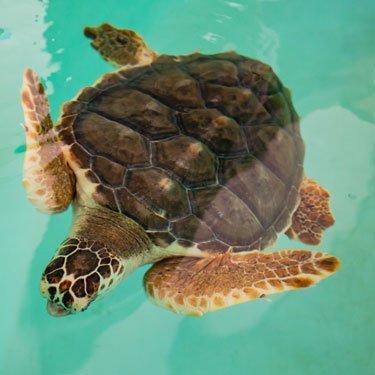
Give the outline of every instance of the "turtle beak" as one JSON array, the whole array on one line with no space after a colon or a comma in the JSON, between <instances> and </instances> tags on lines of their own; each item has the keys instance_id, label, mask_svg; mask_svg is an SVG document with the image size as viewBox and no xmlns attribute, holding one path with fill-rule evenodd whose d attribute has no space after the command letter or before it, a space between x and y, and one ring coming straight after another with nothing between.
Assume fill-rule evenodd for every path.
<instances>
[{"instance_id":1,"label":"turtle beak","mask_svg":"<svg viewBox=\"0 0 375 375\"><path fill-rule=\"evenodd\" d=\"M52 316L57 317L65 316L71 314L68 310L65 309L61 306L51 301L48 301L47 304L47 309L48 313Z\"/></svg>"},{"instance_id":2,"label":"turtle beak","mask_svg":"<svg viewBox=\"0 0 375 375\"><path fill-rule=\"evenodd\" d=\"M98 28L92 27L85 27L84 30L84 35L90 39L91 39L95 40L98 35L99 35Z\"/></svg>"}]
</instances>

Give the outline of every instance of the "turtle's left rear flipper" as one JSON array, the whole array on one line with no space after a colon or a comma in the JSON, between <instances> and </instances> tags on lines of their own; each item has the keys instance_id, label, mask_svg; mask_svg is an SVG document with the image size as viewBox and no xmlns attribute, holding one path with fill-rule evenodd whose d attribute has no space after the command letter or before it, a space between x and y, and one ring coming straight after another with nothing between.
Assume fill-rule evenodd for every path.
<instances>
[{"instance_id":1,"label":"turtle's left rear flipper","mask_svg":"<svg viewBox=\"0 0 375 375\"><path fill-rule=\"evenodd\" d=\"M35 207L41 211L50 213L63 211L68 207L73 197L75 189L75 179L72 171L67 164L63 155L61 145L56 136L54 131L52 121L49 112L50 110L48 100L44 92L44 88L39 78L31 69L27 69L24 74L21 96L25 119L24 125L26 137L26 144L27 148L24 163L24 172L23 183L27 193L28 199L32 202Z\"/></svg>"},{"instance_id":2,"label":"turtle's left rear flipper","mask_svg":"<svg viewBox=\"0 0 375 375\"><path fill-rule=\"evenodd\" d=\"M144 287L151 300L158 305L178 313L200 316L209 311L213 311L275 293L308 287L335 272L340 267L340 261L334 256L317 252L302 250L284 250L279 252L263 253L256 251L237 253L228 253L204 258L178 257L165 259L153 265L144 278Z\"/></svg>"},{"instance_id":3,"label":"turtle's left rear flipper","mask_svg":"<svg viewBox=\"0 0 375 375\"><path fill-rule=\"evenodd\" d=\"M300 203L292 218L292 225L286 232L289 238L298 239L302 242L311 245L316 245L320 243L323 232L328 228L334 224L334 218L331 211L329 199L330 195L328 191L315 180L305 177L302 182L299 194L300 196Z\"/></svg>"}]
</instances>

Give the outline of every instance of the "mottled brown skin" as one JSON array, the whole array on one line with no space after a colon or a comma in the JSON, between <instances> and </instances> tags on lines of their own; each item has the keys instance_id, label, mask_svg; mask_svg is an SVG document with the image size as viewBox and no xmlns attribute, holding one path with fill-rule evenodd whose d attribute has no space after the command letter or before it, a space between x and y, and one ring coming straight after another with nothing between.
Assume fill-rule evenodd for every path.
<instances>
[{"instance_id":1,"label":"mottled brown skin","mask_svg":"<svg viewBox=\"0 0 375 375\"><path fill-rule=\"evenodd\" d=\"M111 286L113 279L122 275L124 268L121 263L121 259L115 256L114 252L103 244L97 241L71 237L63 242L54 258L46 268L42 276L41 289L44 296L50 300L49 309L54 309L57 305L61 305L68 312L71 308L72 312L81 311L87 308L91 301L95 299L98 293Z\"/></svg>"},{"instance_id":2,"label":"mottled brown skin","mask_svg":"<svg viewBox=\"0 0 375 375\"><path fill-rule=\"evenodd\" d=\"M68 167L67 162L62 154L61 143L58 141L49 112L49 104L42 85L38 76L32 70L28 69L25 72L23 85L21 93L22 103L25 116L25 121L24 125L25 131L27 149L24 164L24 171L23 184L27 193L28 199L34 204L36 208L43 212L52 213L64 211L69 205L73 197L75 189L75 177L72 170Z\"/></svg>"},{"instance_id":3,"label":"mottled brown skin","mask_svg":"<svg viewBox=\"0 0 375 375\"><path fill-rule=\"evenodd\" d=\"M314 245L320 244L322 234L326 229L333 225L335 221L330 209L329 199L330 195L328 191L314 180L308 178L304 178L301 185L300 194L301 201L296 211L293 215L292 224L286 233L291 239L298 239L304 243Z\"/></svg>"},{"instance_id":4,"label":"mottled brown skin","mask_svg":"<svg viewBox=\"0 0 375 375\"><path fill-rule=\"evenodd\" d=\"M94 40L91 43L92 47L98 51L106 61L108 61L116 66L120 66L128 64L135 65L139 63L141 59L150 59L150 62L156 55L156 53L149 49L139 35L134 30L119 29L105 23L98 27L85 27L84 34L89 38Z\"/></svg>"},{"instance_id":5,"label":"mottled brown skin","mask_svg":"<svg viewBox=\"0 0 375 375\"><path fill-rule=\"evenodd\" d=\"M201 259L186 257L168 258L157 263L145 274L144 281L145 289L152 300L157 304L175 312L196 315L201 315L209 311L220 309L232 304L240 303L262 297L269 294L282 292L286 290L306 288L314 284L317 280L334 272L339 268L340 264L337 258L330 255L301 250L284 250L268 254L257 251L238 253L226 253Z\"/></svg>"}]
</instances>

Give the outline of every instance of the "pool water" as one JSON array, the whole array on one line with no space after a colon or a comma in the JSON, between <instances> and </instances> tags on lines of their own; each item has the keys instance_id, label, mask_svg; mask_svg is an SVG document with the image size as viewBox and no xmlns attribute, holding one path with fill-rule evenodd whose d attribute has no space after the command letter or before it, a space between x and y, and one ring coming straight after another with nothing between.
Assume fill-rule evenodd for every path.
<instances>
[{"instance_id":1,"label":"pool water","mask_svg":"<svg viewBox=\"0 0 375 375\"><path fill-rule=\"evenodd\" d=\"M375 214L375 137L374 116L375 100L374 27L375 1L323 0L308 1L292 0L205 0L108 0L72 1L0 0L0 226L2 235L0 285L0 373L5 375L22 374L220 374L375 374L374 230ZM343 264L338 273L313 288L272 296L272 302L258 300L206 315L202 318L180 316L158 308L147 301L142 289L142 277L147 267L138 270L124 283L104 299L94 303L87 312L59 319L49 317L38 289L40 275L56 248L68 233L72 211L51 217L37 212L26 199L21 183L24 152L23 116L19 98L22 74L25 67L33 67L46 82L54 120L58 115L60 105L102 74L114 70L98 56L82 33L84 25L97 25L104 22L137 30L154 50L165 53L182 54L198 51L213 53L232 49L271 64L286 85L291 88L295 106L301 117L302 132L306 143L306 173L331 191L336 224L326 232L323 242L316 248L339 256ZM274 249L308 247L281 236Z\"/></svg>"}]
</instances>

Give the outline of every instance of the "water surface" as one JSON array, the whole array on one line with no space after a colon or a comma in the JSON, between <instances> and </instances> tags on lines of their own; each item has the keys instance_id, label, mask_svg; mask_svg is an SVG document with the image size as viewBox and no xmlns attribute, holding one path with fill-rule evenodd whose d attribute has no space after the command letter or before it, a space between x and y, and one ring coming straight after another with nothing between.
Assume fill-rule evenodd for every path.
<instances>
[{"instance_id":1,"label":"water surface","mask_svg":"<svg viewBox=\"0 0 375 375\"><path fill-rule=\"evenodd\" d=\"M364 0L358 3L347 0L286 1L142 0L72 1L0 0L0 201L2 245L0 284L0 373L5 374L187 374L369 374L375 373L374 270L375 171L374 84L374 1ZM291 88L295 106L301 117L301 126L307 149L305 165L307 174L330 190L336 225L326 232L323 243L316 248L339 256L344 264L338 273L314 288L273 296L271 303L261 300L207 315L199 319L175 315L154 306L147 301L140 286L145 268L139 270L114 292L82 314L56 320L48 315L38 289L40 275L58 245L66 236L71 221L71 211L51 217L38 213L27 201L21 184L24 141L19 93L23 69L29 65L40 74L47 86L54 119L58 116L59 106L112 67L100 59L81 33L84 25L97 25L103 21L137 30L154 50L166 53L217 52L233 49L271 64L286 85ZM274 248L308 248L282 236Z\"/></svg>"}]
</instances>

